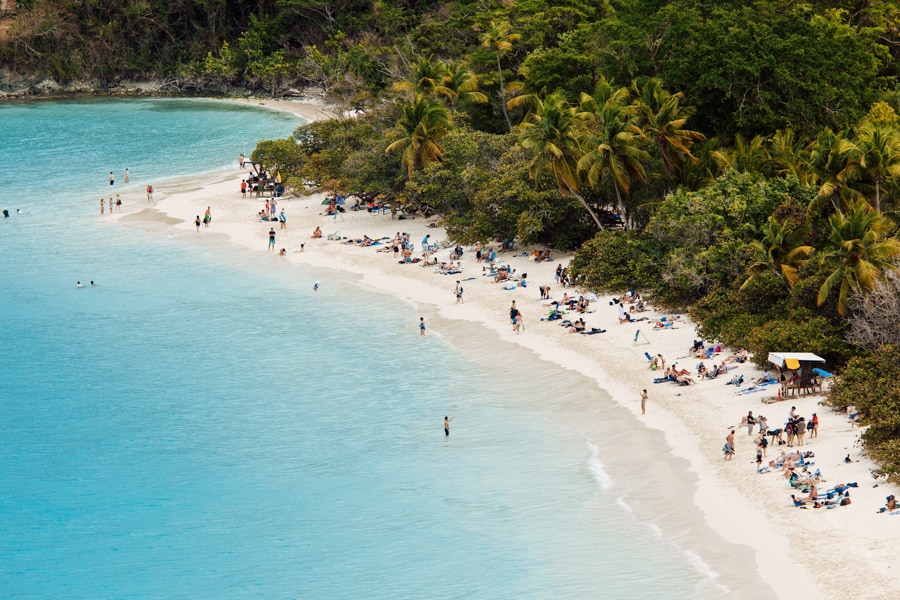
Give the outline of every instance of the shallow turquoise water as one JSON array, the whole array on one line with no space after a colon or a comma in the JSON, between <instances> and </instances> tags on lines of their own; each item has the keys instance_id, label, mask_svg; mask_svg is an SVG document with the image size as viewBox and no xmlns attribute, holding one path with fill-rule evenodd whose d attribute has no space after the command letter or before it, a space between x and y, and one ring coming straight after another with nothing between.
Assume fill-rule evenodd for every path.
<instances>
[{"instance_id":1,"label":"shallow turquoise water","mask_svg":"<svg viewBox=\"0 0 900 600\"><path fill-rule=\"evenodd\" d=\"M0 172L0 204L14 213L0 222L0 596L14 598L693 598L725 593L691 548L698 540L664 538L654 522L692 524L673 504L656 505L642 495L646 440L636 442L632 422L585 381L470 335L465 324L446 322L444 335L418 336L416 308L361 291L351 283L316 275L225 245L197 245L192 237L145 231L98 217L93 198L109 195L108 171L118 172L114 191L139 202L145 182L225 167L242 151L249 156L256 139L287 136L298 123L291 116L215 102L140 100L13 105L0 108L7 135L0 139L0 153L11 167ZM657 483L674 467L654 456ZM443 415L456 415L450 440L442 434ZM98 288L75 289L75 281L97 280ZM131 170L132 187L121 187L121 172Z\"/></svg>"}]
</instances>

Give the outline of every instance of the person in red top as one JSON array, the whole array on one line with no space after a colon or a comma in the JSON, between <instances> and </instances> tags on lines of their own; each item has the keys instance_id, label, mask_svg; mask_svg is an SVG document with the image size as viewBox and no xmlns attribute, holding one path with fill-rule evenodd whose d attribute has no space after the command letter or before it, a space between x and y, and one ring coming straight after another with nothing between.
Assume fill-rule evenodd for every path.
<instances>
[{"instance_id":1,"label":"person in red top","mask_svg":"<svg viewBox=\"0 0 900 600\"><path fill-rule=\"evenodd\" d=\"M246 199L247 186L247 184L246 180L242 180L240 188L241 189L242 197Z\"/></svg>"},{"instance_id":2,"label":"person in red top","mask_svg":"<svg viewBox=\"0 0 900 600\"><path fill-rule=\"evenodd\" d=\"M813 413L811 418L807 425L807 430L810 434L810 438L816 438L818 433L819 425L819 421L816 413Z\"/></svg>"}]
</instances>

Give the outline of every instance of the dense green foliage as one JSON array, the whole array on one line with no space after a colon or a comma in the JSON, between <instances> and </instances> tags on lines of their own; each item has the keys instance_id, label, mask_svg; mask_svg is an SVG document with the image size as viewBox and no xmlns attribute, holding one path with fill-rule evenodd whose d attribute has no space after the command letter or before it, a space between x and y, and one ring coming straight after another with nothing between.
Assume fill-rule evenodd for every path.
<instances>
[{"instance_id":1,"label":"dense green foliage","mask_svg":"<svg viewBox=\"0 0 900 600\"><path fill-rule=\"evenodd\" d=\"M580 285L604 292L637 287L659 307L689 308L705 336L750 349L761 362L772 349L819 352L837 369L847 365L831 399L839 408L853 398L870 426L863 438L887 475L900 475L900 429L895 347L868 354L878 335L860 324L877 313L882 331L898 331L900 313L884 314L900 253L897 213L900 209L900 5L890 0L751 0L747 2L680 0L499 0L442 2L419 0L175 0L22 0L16 17L0 35L0 58L8 68L60 79L166 78L189 92L234 85L276 94L290 86L319 87L341 109L355 109L355 115L302 126L290 139L260 143L252 158L281 174L291 189L325 189L390 204L393 211L437 215L456 241L509 240L577 250L570 270Z\"/></svg>"},{"instance_id":2,"label":"dense green foliage","mask_svg":"<svg viewBox=\"0 0 900 600\"><path fill-rule=\"evenodd\" d=\"M868 426L862 435L867 450L880 464L879 473L896 478L900 473L900 384L900 347L893 345L883 345L873 354L851 360L831 388L831 401L836 409L843 410L852 405L860 412L860 424Z\"/></svg>"}]
</instances>

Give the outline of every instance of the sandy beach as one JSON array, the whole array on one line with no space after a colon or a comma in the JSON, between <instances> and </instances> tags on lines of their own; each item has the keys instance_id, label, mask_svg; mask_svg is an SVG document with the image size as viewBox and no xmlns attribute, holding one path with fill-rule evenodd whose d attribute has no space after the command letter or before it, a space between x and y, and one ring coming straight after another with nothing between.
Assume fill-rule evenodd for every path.
<instances>
[{"instance_id":1,"label":"sandy beach","mask_svg":"<svg viewBox=\"0 0 900 600\"><path fill-rule=\"evenodd\" d=\"M892 598L900 594L900 580L889 558L900 519L876 512L898 488L870 477L871 463L859 453L858 430L843 416L819 405L821 394L764 404L761 399L775 396L775 385L756 393L738 395L728 380L743 373L745 383L763 374L748 362L718 378L693 385L655 384L645 353L663 355L669 365L675 361L693 373L698 360L687 356L697 330L683 314L674 328L654 329L652 320L671 313L644 312L645 321L621 324L611 296L600 296L587 315L571 313L564 318L584 317L587 327L607 330L595 335L571 334L556 321L540 320L550 312L549 300L540 300L540 285L550 285L550 298L560 300L565 292L576 297L586 291L559 287L553 276L558 264L567 265L570 256L555 256L552 262L534 263L529 254L536 248L522 247L500 254L497 260L527 274L528 287L508 290L485 275L471 248L466 246L460 275L443 275L419 264L398 264L393 253L378 251L386 246L362 247L326 238L392 237L398 232L407 232L421 257L420 240L429 233L432 241L450 241L433 219L392 220L390 213L348 212L326 217L322 194L279 199L277 208L287 215L287 229L256 218L264 199L242 198L239 189L242 173L236 165L230 174L171 190L157 183L156 201L150 206L140 191L126 197L122 221L154 223L186 235L222 234L251 252L266 253L270 226L276 230L276 250L286 249L285 257L270 252L272 261L286 261L297 266L351 274L366 288L414 303L429 324L429 333L439 334L440 322L455 320L470 322L504 342L525 348L532 357L589 377L648 428L663 432L670 454L685 460L698 482L692 499L710 527L728 542L751 548L756 563L744 565L747 571L757 572L779 597ZM821 432L801 449L815 453L814 463L825 479L822 490L840 483L858 482L851 492L852 505L832 509L796 509L790 499L792 491L780 471L757 474L755 444L739 421L749 411L767 416L770 428L782 427L793 405L803 417L818 413ZM328 109L315 102L251 100L240 101L288 111L310 120L329 116ZM737 431L735 460L723 461L722 446L731 427ZM516 335L507 315L513 299L523 314L525 329ZM213 223L196 234L193 221L210 207ZM464 303L457 303L454 292L457 279L464 285ZM648 389L647 415L641 415L640 392ZM735 350L723 348L722 354L704 362L709 367ZM766 461L775 457L785 446L769 446ZM453 246L437 251L438 260L447 260ZM319 239L311 239L316 226L325 234ZM410 335L417 335L417 323L410 323Z\"/></svg>"}]
</instances>

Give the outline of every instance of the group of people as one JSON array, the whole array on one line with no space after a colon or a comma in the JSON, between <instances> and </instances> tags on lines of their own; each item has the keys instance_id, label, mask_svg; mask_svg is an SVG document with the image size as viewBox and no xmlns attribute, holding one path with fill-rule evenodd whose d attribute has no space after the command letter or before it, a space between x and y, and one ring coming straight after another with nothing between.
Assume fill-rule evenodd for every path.
<instances>
[{"instance_id":1,"label":"group of people","mask_svg":"<svg viewBox=\"0 0 900 600\"><path fill-rule=\"evenodd\" d=\"M116 194L115 201L111 196L108 200L108 210L111 215L115 209L121 210L122 202L119 194ZM104 214L105 210L105 203L104 198L100 197L100 214Z\"/></svg>"}]
</instances>

